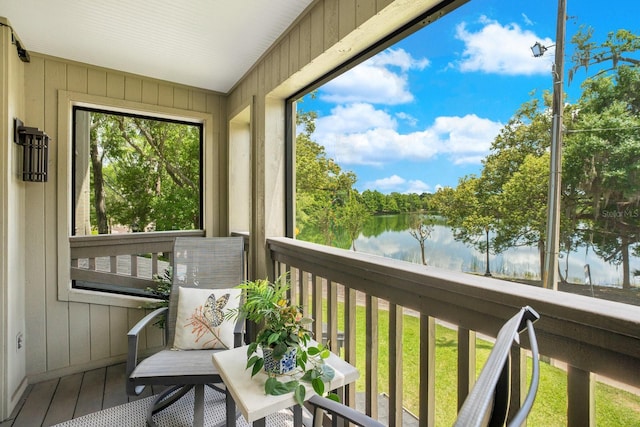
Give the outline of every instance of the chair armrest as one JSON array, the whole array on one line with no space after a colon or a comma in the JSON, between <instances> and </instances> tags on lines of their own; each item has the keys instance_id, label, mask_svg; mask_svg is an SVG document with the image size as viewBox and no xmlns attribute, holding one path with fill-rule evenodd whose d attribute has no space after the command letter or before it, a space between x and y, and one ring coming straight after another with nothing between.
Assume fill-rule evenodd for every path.
<instances>
[{"instance_id":1,"label":"chair armrest","mask_svg":"<svg viewBox=\"0 0 640 427\"><path fill-rule=\"evenodd\" d=\"M534 320L526 319L526 321L532 356L532 371L531 380L528 392L522 405L508 425L510 427L514 426L517 427L522 425L526 419L533 405L536 396L539 383L539 378L540 374L539 369L539 353L536 335L532 322L538 319L536 317Z\"/></svg>"},{"instance_id":2,"label":"chair armrest","mask_svg":"<svg viewBox=\"0 0 640 427\"><path fill-rule=\"evenodd\" d=\"M345 405L323 397L314 394L308 401L314 408L313 414L314 420L314 426L322 426L322 410L324 410L331 414L334 414L359 426L366 427L384 427L384 424L352 408Z\"/></svg>"},{"instance_id":3,"label":"chair armrest","mask_svg":"<svg viewBox=\"0 0 640 427\"><path fill-rule=\"evenodd\" d=\"M234 348L244 346L244 337L246 324L244 316L238 314L234 328Z\"/></svg>"},{"instance_id":4,"label":"chair armrest","mask_svg":"<svg viewBox=\"0 0 640 427\"><path fill-rule=\"evenodd\" d=\"M168 311L168 307L162 307L157 309L150 313L140 320L130 329L128 333L128 337L135 336L137 337L142 330L148 325L150 321L161 314L163 314Z\"/></svg>"},{"instance_id":5,"label":"chair armrest","mask_svg":"<svg viewBox=\"0 0 640 427\"><path fill-rule=\"evenodd\" d=\"M126 366L126 375L128 379L137 365L138 355L138 344L140 332L153 320L160 315L163 315L168 309L168 307L161 307L148 314L134 325L129 331L127 335L128 343L128 350ZM130 395L138 395L144 387L136 388L131 386L127 380L127 393Z\"/></svg>"}]
</instances>

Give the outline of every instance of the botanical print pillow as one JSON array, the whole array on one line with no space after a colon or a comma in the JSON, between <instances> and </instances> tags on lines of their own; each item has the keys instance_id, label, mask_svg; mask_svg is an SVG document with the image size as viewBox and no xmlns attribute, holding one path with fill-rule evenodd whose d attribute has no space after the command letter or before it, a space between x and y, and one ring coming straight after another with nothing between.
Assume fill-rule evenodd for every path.
<instances>
[{"instance_id":1,"label":"botanical print pillow","mask_svg":"<svg viewBox=\"0 0 640 427\"><path fill-rule=\"evenodd\" d=\"M234 319L225 320L226 313L230 310L239 308L241 289L207 289L179 287L177 318L175 331L174 348L182 350L203 349L225 349L232 348L234 343L234 337L233 333L235 325Z\"/></svg>"}]
</instances>

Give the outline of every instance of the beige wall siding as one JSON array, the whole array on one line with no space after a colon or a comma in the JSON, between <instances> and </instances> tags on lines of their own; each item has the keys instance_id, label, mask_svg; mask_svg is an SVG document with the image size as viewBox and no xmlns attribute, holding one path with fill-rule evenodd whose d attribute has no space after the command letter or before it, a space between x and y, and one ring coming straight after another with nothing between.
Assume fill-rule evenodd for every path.
<instances>
[{"instance_id":1,"label":"beige wall siding","mask_svg":"<svg viewBox=\"0 0 640 427\"><path fill-rule=\"evenodd\" d=\"M24 343L25 331L25 294L24 283L25 249L23 235L25 228L25 185L21 180L21 171L19 162L21 147L13 143L14 118L24 119L23 66L12 43L11 29L0 25L0 94L0 133L2 140L0 151L0 234L1 241L0 252L0 343L3 353L0 359L0 419L9 413L17 403L25 386L26 359ZM17 341L18 333L23 335L23 346L18 350ZM0 22L7 23L3 18Z\"/></svg>"},{"instance_id":2,"label":"beige wall siding","mask_svg":"<svg viewBox=\"0 0 640 427\"><path fill-rule=\"evenodd\" d=\"M59 117L66 113L59 110L59 97L66 93L71 93L102 97L113 102L120 101L135 103L149 112L165 112L168 108L209 114L214 118L208 124L211 137L205 150L209 161L217 165L204 171L212 189L205 209L208 213L205 227L209 235L225 234L226 211L226 150L219 147L226 138L226 125L219 117L225 117L226 102L220 94L85 65L33 53L31 63L24 65L24 82L26 106L25 123L42 129L53 138L49 161L50 178L46 184L31 184L26 187L26 202L30 208L25 219L28 225L25 239L28 264L24 283L28 310L25 319L28 344L26 361L27 373L32 381L105 364L112 360L122 360L126 354L126 332L144 313L136 308L59 300L59 270L66 267L58 262L60 245L68 245L68 218L59 218L59 204L67 204L65 187L70 180L63 168L59 168L59 154L68 155L71 144L64 135L59 136ZM160 330L146 333L147 347L153 347L162 343L162 334Z\"/></svg>"}]
</instances>

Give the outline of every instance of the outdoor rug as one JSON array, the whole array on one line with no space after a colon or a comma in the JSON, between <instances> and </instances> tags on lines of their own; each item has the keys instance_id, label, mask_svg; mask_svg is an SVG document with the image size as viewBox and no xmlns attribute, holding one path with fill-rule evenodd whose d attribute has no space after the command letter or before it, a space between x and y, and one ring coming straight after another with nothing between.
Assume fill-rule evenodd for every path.
<instances>
[{"instance_id":1,"label":"outdoor rug","mask_svg":"<svg viewBox=\"0 0 640 427\"><path fill-rule=\"evenodd\" d=\"M153 396L117 406L57 424L53 427L146 427L146 412L155 397ZM174 427L193 426L193 389L188 394L168 408L154 415L153 419L159 427ZM225 399L223 394L206 386L205 397L205 426L213 426L222 424L225 419ZM267 417L266 424L277 426L294 426L290 411L285 410ZM237 420L237 426L250 426L241 415Z\"/></svg>"}]
</instances>

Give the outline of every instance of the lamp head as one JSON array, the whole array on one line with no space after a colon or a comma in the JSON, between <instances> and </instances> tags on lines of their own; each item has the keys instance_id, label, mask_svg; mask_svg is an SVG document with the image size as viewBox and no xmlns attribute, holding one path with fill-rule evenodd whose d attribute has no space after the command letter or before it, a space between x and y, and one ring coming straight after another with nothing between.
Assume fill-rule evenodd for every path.
<instances>
[{"instance_id":1,"label":"lamp head","mask_svg":"<svg viewBox=\"0 0 640 427\"><path fill-rule=\"evenodd\" d=\"M533 54L534 57L540 57L544 55L544 54L548 49L547 47L543 45L539 42L536 42L532 47L531 45L531 50Z\"/></svg>"}]
</instances>

